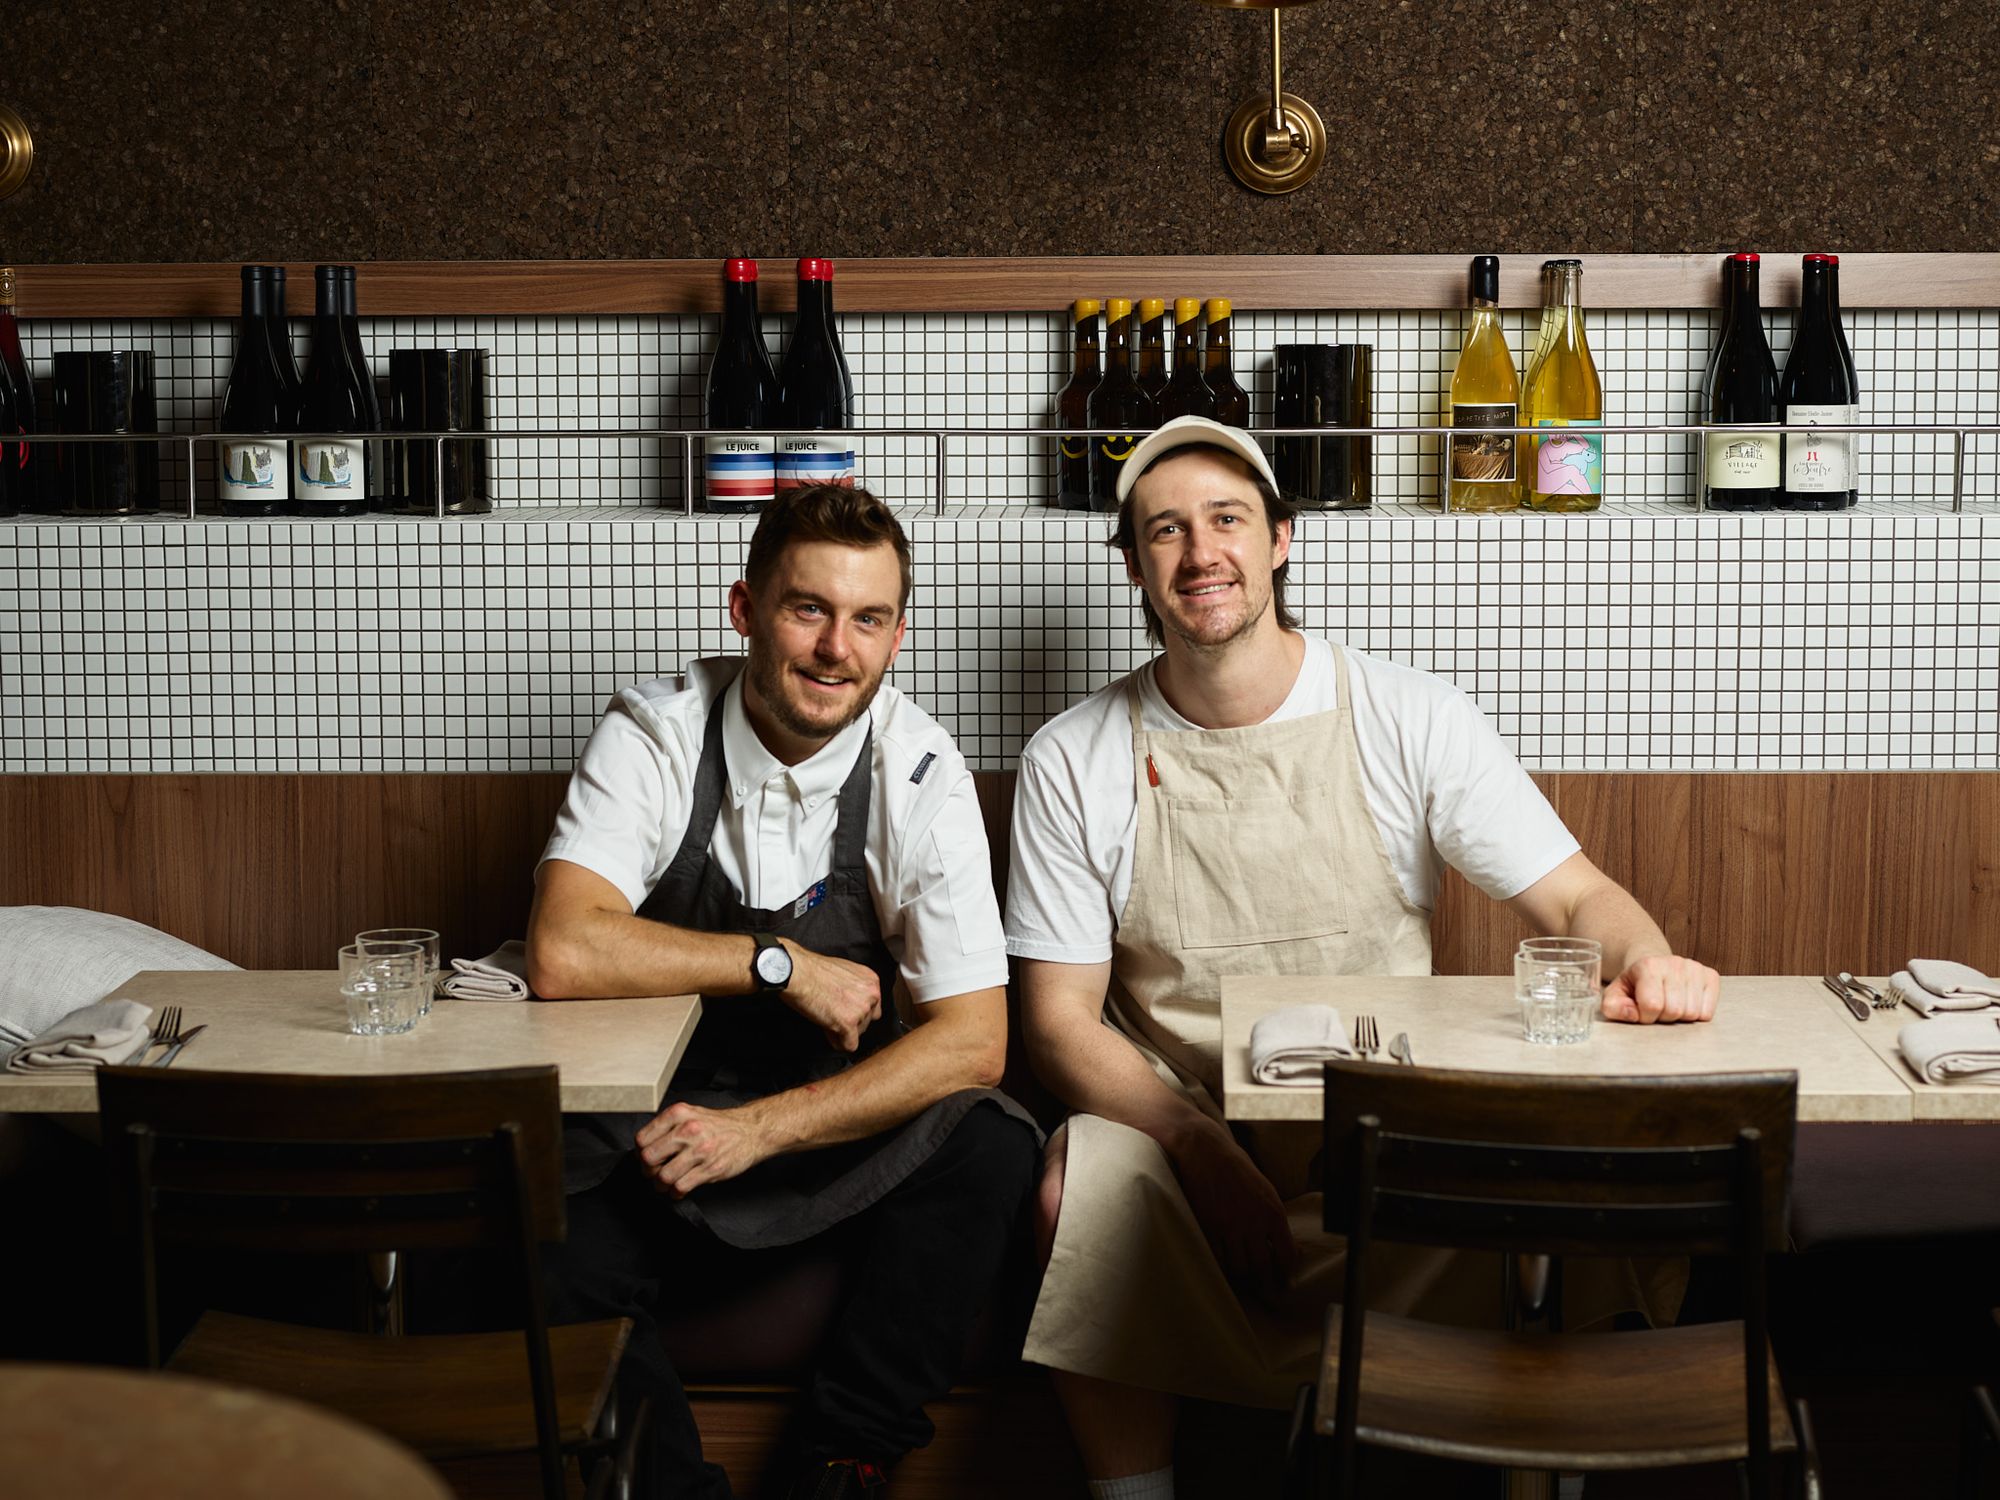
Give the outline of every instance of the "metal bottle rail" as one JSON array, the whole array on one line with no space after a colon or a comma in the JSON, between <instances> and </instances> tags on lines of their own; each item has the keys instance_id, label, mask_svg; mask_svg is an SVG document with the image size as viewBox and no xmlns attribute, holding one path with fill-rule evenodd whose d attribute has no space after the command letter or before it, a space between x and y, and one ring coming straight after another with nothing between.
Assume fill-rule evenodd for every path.
<instances>
[{"instance_id":1,"label":"metal bottle rail","mask_svg":"<svg viewBox=\"0 0 2000 1500\"><path fill-rule=\"evenodd\" d=\"M443 477L446 442L585 440L590 441L657 440L678 442L682 458L682 514L693 515L695 442L712 437L740 437L746 429L632 427L628 428L531 428L466 431L401 431L365 434L208 432L195 434L33 434L32 444L105 443L177 443L186 449L186 517L199 518L195 460L200 444L256 441L358 441L370 444L405 442L431 445L436 519L446 517ZM837 430L861 439L898 438L928 440L933 453L934 514L944 515L947 444L954 439L1029 439L1045 441L1117 435L1127 428L973 427L874 427L839 429L755 428L756 435L776 438L814 436ZM1817 424L1809 430L1823 434L1950 435L1953 440L1952 512L1964 512L1967 437L2000 436L2000 423ZM1697 436L1725 432L1801 432L1776 423L1691 423L1687 424L1615 424L1576 428L1498 427L1476 429L1483 436L1547 436L1563 430L1591 436ZM1440 438L1469 430L1440 425L1342 427L1251 427L1243 430L1258 438ZM1699 483L1693 496L1695 512L1708 511ZM1442 513L1452 513L1448 486L1440 486Z\"/></svg>"}]
</instances>

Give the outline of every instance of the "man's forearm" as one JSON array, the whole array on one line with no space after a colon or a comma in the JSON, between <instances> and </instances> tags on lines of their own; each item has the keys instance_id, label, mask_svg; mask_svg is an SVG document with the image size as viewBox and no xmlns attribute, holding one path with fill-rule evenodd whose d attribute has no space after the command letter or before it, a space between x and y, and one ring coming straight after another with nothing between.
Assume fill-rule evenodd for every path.
<instances>
[{"instance_id":1,"label":"man's forearm","mask_svg":"<svg viewBox=\"0 0 2000 1500\"><path fill-rule=\"evenodd\" d=\"M1030 1058L1041 1081L1068 1107L1127 1125L1153 1137L1175 1159L1191 1132L1215 1128L1211 1120L1158 1077L1151 1065L1128 1039L1098 1021L1081 1022L1073 1016L1035 1022L1031 1001L1027 1029Z\"/></svg>"},{"instance_id":2,"label":"man's forearm","mask_svg":"<svg viewBox=\"0 0 2000 1500\"><path fill-rule=\"evenodd\" d=\"M1566 935L1594 939L1603 946L1602 977L1608 982L1640 958L1669 956L1673 952L1660 928L1630 894L1608 878L1581 895L1571 912Z\"/></svg>"},{"instance_id":3,"label":"man's forearm","mask_svg":"<svg viewBox=\"0 0 2000 1500\"><path fill-rule=\"evenodd\" d=\"M1005 1056L1004 996L996 989L985 1002L994 1013L990 1020L960 1024L944 1019L927 1021L843 1072L741 1105L768 1135L775 1154L806 1150L862 1139L902 1125L934 1103L964 1089L997 1086ZM955 998L953 1004L978 1004L980 995Z\"/></svg>"},{"instance_id":4,"label":"man's forearm","mask_svg":"<svg viewBox=\"0 0 2000 1500\"><path fill-rule=\"evenodd\" d=\"M542 920L540 911L531 922L527 945L530 984L544 999L591 998L696 993L721 996L751 991L750 964L754 946L748 935L693 931L627 913L601 910L566 912L560 924Z\"/></svg>"}]
</instances>

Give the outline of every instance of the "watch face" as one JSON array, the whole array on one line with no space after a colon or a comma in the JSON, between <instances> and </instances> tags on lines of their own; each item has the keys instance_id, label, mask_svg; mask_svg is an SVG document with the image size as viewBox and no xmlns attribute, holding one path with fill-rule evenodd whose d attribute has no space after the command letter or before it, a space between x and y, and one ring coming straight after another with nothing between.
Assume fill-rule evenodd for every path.
<instances>
[{"instance_id":1,"label":"watch face","mask_svg":"<svg viewBox=\"0 0 2000 1500\"><path fill-rule=\"evenodd\" d=\"M792 961L788 952L781 946L759 947L756 956L756 970L758 978L766 984L778 985L787 982L792 972Z\"/></svg>"}]
</instances>

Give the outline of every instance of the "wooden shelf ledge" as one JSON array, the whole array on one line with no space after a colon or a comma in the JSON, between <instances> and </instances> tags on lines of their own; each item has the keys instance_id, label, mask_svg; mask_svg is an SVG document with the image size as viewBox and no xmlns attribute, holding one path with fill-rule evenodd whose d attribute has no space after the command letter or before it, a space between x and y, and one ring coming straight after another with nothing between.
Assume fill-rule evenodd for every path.
<instances>
[{"instance_id":1,"label":"wooden shelf ledge","mask_svg":"<svg viewBox=\"0 0 2000 1500\"><path fill-rule=\"evenodd\" d=\"M836 301L843 313L990 313L1055 311L1077 296L1227 296L1245 310L1454 309L1463 304L1468 257L1441 255L1279 256L846 259L838 262ZM710 260L361 263L361 307L368 316L679 315L718 312L722 287L719 261ZM239 269L235 264L21 265L18 312L26 318L233 318L240 308ZM2000 306L2000 253L1958 254L1855 254L1842 257L1842 300L1849 308L1971 308ZM1582 256L1588 308L1699 309L1720 304L1722 251L1702 254ZM1506 307L1538 307L1540 253L1503 256L1500 294ZM1797 301L1799 254L1772 252L1764 255L1763 300L1772 309ZM794 305L793 261L761 261L763 309L788 312ZM313 300L312 265L288 265L288 312L310 317Z\"/></svg>"}]
</instances>

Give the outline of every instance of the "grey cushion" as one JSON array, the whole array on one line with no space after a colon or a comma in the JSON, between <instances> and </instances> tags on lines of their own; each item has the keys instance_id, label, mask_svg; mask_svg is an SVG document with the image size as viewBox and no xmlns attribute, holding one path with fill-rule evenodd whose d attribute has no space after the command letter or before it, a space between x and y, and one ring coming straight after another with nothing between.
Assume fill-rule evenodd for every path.
<instances>
[{"instance_id":1,"label":"grey cushion","mask_svg":"<svg viewBox=\"0 0 2000 1500\"><path fill-rule=\"evenodd\" d=\"M156 969L229 970L238 966L170 935L129 919L90 910L64 907L0 906L0 1050L26 1042L78 1009L101 1000L137 972Z\"/></svg>"}]
</instances>

